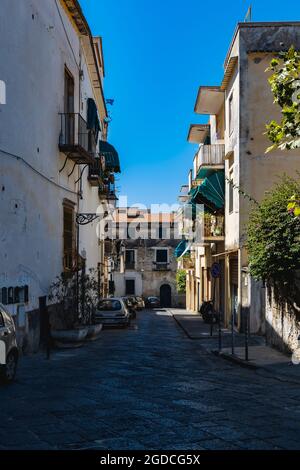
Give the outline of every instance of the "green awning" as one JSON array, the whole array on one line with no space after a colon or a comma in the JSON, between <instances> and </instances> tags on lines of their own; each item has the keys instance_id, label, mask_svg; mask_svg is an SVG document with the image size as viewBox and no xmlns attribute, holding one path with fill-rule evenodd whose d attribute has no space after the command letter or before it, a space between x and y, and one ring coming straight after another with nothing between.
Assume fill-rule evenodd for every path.
<instances>
[{"instance_id":1,"label":"green awning","mask_svg":"<svg viewBox=\"0 0 300 470\"><path fill-rule=\"evenodd\" d=\"M205 178L210 176L216 172L218 171L222 171L222 170L211 167L201 166L198 171L197 176L196 178L201 180L205 179Z\"/></svg>"},{"instance_id":2,"label":"green awning","mask_svg":"<svg viewBox=\"0 0 300 470\"><path fill-rule=\"evenodd\" d=\"M188 249L187 248L188 243L187 240L181 240L174 250L174 254L176 258L182 257L181 256L185 253L190 253L190 250Z\"/></svg>"},{"instance_id":3,"label":"green awning","mask_svg":"<svg viewBox=\"0 0 300 470\"><path fill-rule=\"evenodd\" d=\"M116 150L112 145L105 141L100 140L99 145L99 154L105 158L105 169L106 169L113 172L121 172L120 167L119 157L117 152Z\"/></svg>"},{"instance_id":4,"label":"green awning","mask_svg":"<svg viewBox=\"0 0 300 470\"><path fill-rule=\"evenodd\" d=\"M219 170L208 176L204 180L196 189L191 196L191 203L204 203L201 198L204 198L211 203L218 209L220 209L224 206L225 202L225 174L223 170Z\"/></svg>"}]
</instances>

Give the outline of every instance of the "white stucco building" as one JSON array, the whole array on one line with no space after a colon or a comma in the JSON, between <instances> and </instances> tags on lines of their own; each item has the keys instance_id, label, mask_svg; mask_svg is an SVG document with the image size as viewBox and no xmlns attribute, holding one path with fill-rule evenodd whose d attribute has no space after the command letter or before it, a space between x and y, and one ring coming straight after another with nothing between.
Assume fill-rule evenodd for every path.
<instances>
[{"instance_id":1,"label":"white stucco building","mask_svg":"<svg viewBox=\"0 0 300 470\"><path fill-rule=\"evenodd\" d=\"M6 83L6 104L0 105L0 298L15 317L21 347L25 350L37 349L43 312L50 286L56 276L75 269L79 254L86 258L86 267L99 268L100 284L103 280L104 248L96 234L97 220L85 226L80 226L78 243L76 217L77 213L95 213L102 199L114 191L112 184L100 178L106 163L105 151L99 165L99 144L107 138L107 113L103 90L104 68L101 37L94 39L77 0L1 0L0 35L1 48L0 79ZM114 167L108 165L105 171L114 171Z\"/></svg>"}]
</instances>

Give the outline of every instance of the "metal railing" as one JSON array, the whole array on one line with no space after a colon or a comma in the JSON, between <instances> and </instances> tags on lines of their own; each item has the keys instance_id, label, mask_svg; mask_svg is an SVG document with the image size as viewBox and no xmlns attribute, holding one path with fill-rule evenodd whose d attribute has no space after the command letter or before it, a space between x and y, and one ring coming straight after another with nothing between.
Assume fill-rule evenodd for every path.
<instances>
[{"instance_id":1,"label":"metal railing","mask_svg":"<svg viewBox=\"0 0 300 470\"><path fill-rule=\"evenodd\" d=\"M136 269L135 268L135 263L134 261L130 261L126 262L125 260L125 269L132 270Z\"/></svg>"},{"instance_id":2,"label":"metal railing","mask_svg":"<svg viewBox=\"0 0 300 470\"><path fill-rule=\"evenodd\" d=\"M67 148L71 150L73 146L74 147L80 147L88 153L95 156L96 152L96 140L94 130L88 129L86 121L83 118L79 113L59 113L61 122L61 126L59 140L59 145L62 149Z\"/></svg>"},{"instance_id":3,"label":"metal railing","mask_svg":"<svg viewBox=\"0 0 300 470\"><path fill-rule=\"evenodd\" d=\"M110 196L114 196L115 194L115 184L110 182L104 182L100 184L98 189L98 193L100 197L103 196L109 197Z\"/></svg>"},{"instance_id":4,"label":"metal railing","mask_svg":"<svg viewBox=\"0 0 300 470\"><path fill-rule=\"evenodd\" d=\"M88 177L91 178L99 178L102 174L101 158L95 158L94 162L93 163L89 165L89 170Z\"/></svg>"},{"instance_id":5,"label":"metal railing","mask_svg":"<svg viewBox=\"0 0 300 470\"><path fill-rule=\"evenodd\" d=\"M154 268L152 268L156 271L169 271L170 269L170 263L168 262L153 262L154 266Z\"/></svg>"}]
</instances>

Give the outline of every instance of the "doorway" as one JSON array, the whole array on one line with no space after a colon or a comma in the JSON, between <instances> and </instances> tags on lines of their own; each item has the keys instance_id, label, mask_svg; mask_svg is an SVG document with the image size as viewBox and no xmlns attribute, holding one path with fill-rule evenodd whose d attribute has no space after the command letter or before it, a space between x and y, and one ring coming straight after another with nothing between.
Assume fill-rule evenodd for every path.
<instances>
[{"instance_id":1,"label":"doorway","mask_svg":"<svg viewBox=\"0 0 300 470\"><path fill-rule=\"evenodd\" d=\"M39 303L40 323L40 345L45 345L48 339L49 335L49 330L50 326L49 319L49 314L47 306L47 297L45 296L41 296L43 297L39 297Z\"/></svg>"},{"instance_id":2,"label":"doorway","mask_svg":"<svg viewBox=\"0 0 300 470\"><path fill-rule=\"evenodd\" d=\"M135 295L135 280L133 279L126 279L125 289L126 293L126 295Z\"/></svg>"},{"instance_id":3,"label":"doorway","mask_svg":"<svg viewBox=\"0 0 300 470\"><path fill-rule=\"evenodd\" d=\"M166 284L163 284L160 288L160 303L161 307L171 307L171 289L170 285Z\"/></svg>"}]
</instances>

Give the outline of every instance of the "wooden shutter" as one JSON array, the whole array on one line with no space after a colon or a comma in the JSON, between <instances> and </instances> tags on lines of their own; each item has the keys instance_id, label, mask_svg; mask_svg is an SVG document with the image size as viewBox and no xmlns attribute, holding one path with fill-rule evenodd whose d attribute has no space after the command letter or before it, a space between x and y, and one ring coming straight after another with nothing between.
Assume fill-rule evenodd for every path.
<instances>
[{"instance_id":1,"label":"wooden shutter","mask_svg":"<svg viewBox=\"0 0 300 470\"><path fill-rule=\"evenodd\" d=\"M238 285L238 258L232 258L230 261L230 284L237 285Z\"/></svg>"}]
</instances>

